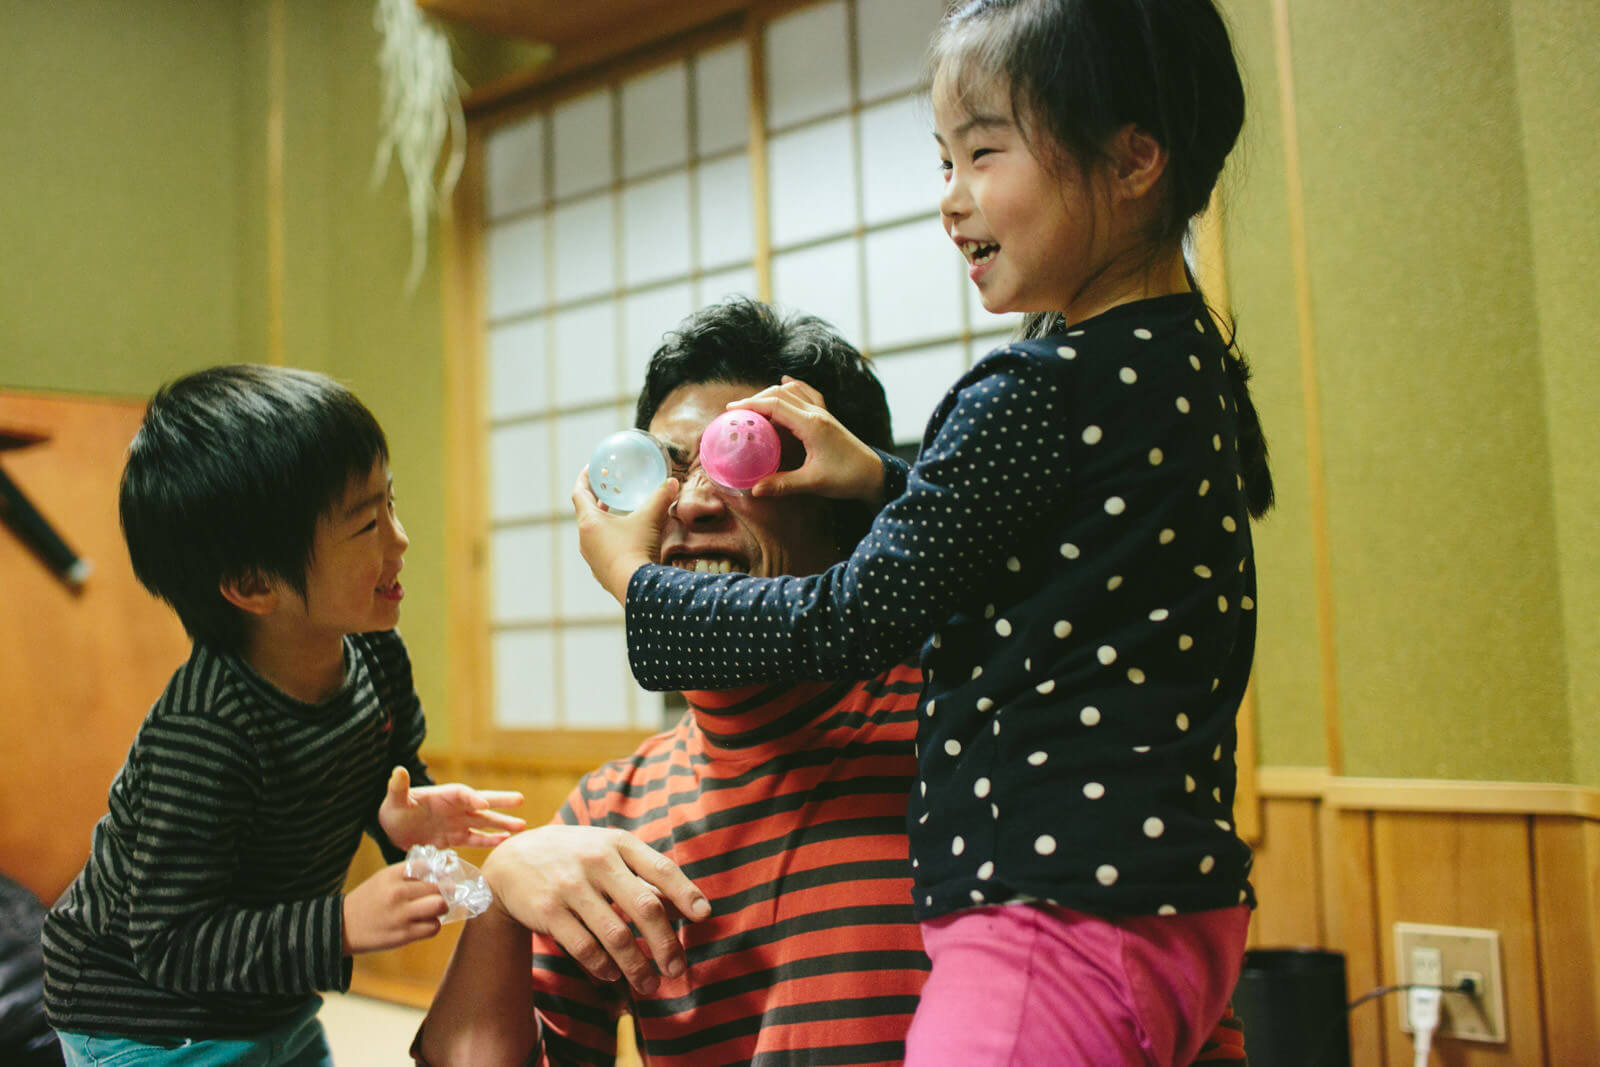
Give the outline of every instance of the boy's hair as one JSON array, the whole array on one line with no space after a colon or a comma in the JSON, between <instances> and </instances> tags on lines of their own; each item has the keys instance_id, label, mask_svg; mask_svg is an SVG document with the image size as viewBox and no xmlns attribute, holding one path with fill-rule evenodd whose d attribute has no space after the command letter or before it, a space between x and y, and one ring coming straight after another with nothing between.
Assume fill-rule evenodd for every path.
<instances>
[{"instance_id":1,"label":"boy's hair","mask_svg":"<svg viewBox=\"0 0 1600 1067\"><path fill-rule=\"evenodd\" d=\"M890 413L883 387L865 357L829 325L815 316L795 313L783 318L766 303L740 297L710 306L690 316L666 336L650 360L636 407L635 426L647 430L660 404L681 385L726 384L776 385L786 375L803 381L820 391L828 409L850 433L870 446L887 452L893 449ZM870 515L857 504L836 501L834 525L838 547L847 553L870 525Z\"/></svg>"},{"instance_id":2,"label":"boy's hair","mask_svg":"<svg viewBox=\"0 0 1600 1067\"><path fill-rule=\"evenodd\" d=\"M1086 172L1106 158L1105 147L1117 132L1130 124L1152 137L1166 152L1166 201L1148 245L1153 251L1181 243L1192 218L1205 209L1244 122L1245 93L1226 25L1212 0L956 0L935 34L930 54L928 83L941 74L951 76L957 93L963 100L995 83L1008 87L1013 117L1037 157L1051 166L1067 162ZM1249 368L1229 337L1230 375L1240 415L1240 448L1250 513L1258 518L1270 508L1274 496L1262 429L1247 390ZM1021 332L1029 338L1055 332L1063 326L1059 313L1028 314ZM1201 289L1190 272L1190 287Z\"/></svg>"},{"instance_id":3,"label":"boy's hair","mask_svg":"<svg viewBox=\"0 0 1600 1067\"><path fill-rule=\"evenodd\" d=\"M121 523L135 573L146 588L172 606L192 639L223 651L241 651L245 636L245 616L220 593L222 583L253 578L281 580L304 597L317 522L339 502L354 477L363 477L389 453L383 431L371 413L349 390L321 373L254 365L232 365L202 370L163 385L153 396L128 451L119 494Z\"/></svg>"}]
</instances>

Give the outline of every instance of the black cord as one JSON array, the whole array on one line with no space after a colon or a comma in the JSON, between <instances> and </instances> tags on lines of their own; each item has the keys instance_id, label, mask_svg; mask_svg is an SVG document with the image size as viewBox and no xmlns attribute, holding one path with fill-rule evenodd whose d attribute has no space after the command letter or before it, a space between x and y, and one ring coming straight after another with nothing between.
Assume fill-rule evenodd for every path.
<instances>
[{"instance_id":1,"label":"black cord","mask_svg":"<svg viewBox=\"0 0 1600 1067\"><path fill-rule=\"evenodd\" d=\"M1476 983L1470 979L1453 986L1442 986L1424 983L1407 983L1376 988L1358 997L1346 1005L1342 1016L1330 1026L1323 1040L1316 1046L1318 1050L1307 1067L1318 1067L1332 1051L1338 1028L1347 1023L1349 1014L1357 1007L1367 1002L1393 993L1418 989L1435 989L1443 993L1462 993L1473 997L1477 992Z\"/></svg>"}]
</instances>

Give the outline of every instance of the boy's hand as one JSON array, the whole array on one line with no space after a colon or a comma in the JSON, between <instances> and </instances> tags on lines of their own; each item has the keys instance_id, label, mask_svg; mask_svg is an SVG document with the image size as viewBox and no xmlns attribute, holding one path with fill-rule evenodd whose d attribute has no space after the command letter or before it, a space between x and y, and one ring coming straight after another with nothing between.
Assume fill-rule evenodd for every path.
<instances>
[{"instance_id":1,"label":"boy's hand","mask_svg":"<svg viewBox=\"0 0 1600 1067\"><path fill-rule=\"evenodd\" d=\"M834 499L862 501L875 509L883 505L883 463L876 452L853 435L828 411L823 397L816 389L795 378L784 376L780 385L769 387L754 396L728 404L729 409L754 410L789 432L804 447L804 459L798 468L769 475L750 490L757 498L796 494L812 494Z\"/></svg>"},{"instance_id":2,"label":"boy's hand","mask_svg":"<svg viewBox=\"0 0 1600 1067\"><path fill-rule=\"evenodd\" d=\"M435 884L406 878L404 862L381 869L343 898L343 953L349 955L393 948L434 936L441 928L441 917L449 908Z\"/></svg>"},{"instance_id":3,"label":"boy's hand","mask_svg":"<svg viewBox=\"0 0 1600 1067\"><path fill-rule=\"evenodd\" d=\"M463 846L491 847L527 826L523 819L490 810L519 806L524 800L522 793L510 791L480 791L458 783L411 789L408 770L398 765L392 773L385 798L379 812L380 825L393 843L405 850L417 844L430 844L440 847Z\"/></svg>"},{"instance_id":4,"label":"boy's hand","mask_svg":"<svg viewBox=\"0 0 1600 1067\"><path fill-rule=\"evenodd\" d=\"M712 914L708 900L672 860L621 829L551 824L520 834L494 850L484 862L483 873L495 896L491 912L507 915L526 928L552 937L589 973L606 982L624 975L635 990L647 996L659 987L658 974L676 977L688 968L685 953L672 924L676 916L699 922ZM628 922L640 931L637 940Z\"/></svg>"},{"instance_id":5,"label":"boy's hand","mask_svg":"<svg viewBox=\"0 0 1600 1067\"><path fill-rule=\"evenodd\" d=\"M679 484L676 478L669 478L653 491L634 513L623 515L612 514L593 494L586 467L579 475L571 496L577 518L580 550L596 579L618 602L625 605L627 586L638 567L659 561L662 532L669 506L677 497Z\"/></svg>"}]
</instances>

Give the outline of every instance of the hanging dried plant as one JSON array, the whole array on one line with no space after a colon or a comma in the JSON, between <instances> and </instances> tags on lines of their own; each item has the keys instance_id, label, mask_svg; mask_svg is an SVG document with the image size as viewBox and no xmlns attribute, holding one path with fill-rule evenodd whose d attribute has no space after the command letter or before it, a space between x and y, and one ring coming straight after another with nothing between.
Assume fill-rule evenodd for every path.
<instances>
[{"instance_id":1,"label":"hanging dried plant","mask_svg":"<svg viewBox=\"0 0 1600 1067\"><path fill-rule=\"evenodd\" d=\"M462 82L453 66L449 42L443 31L427 22L413 0L378 0L373 19L382 39L378 56L381 91L380 138L371 179L375 188L381 184L392 159L398 161L406 183L412 235L412 260L406 283L407 292L414 291L426 266L429 217L434 208L447 213L450 196L462 170L465 150L465 121L461 101ZM450 151L441 171L439 159L448 141Z\"/></svg>"}]
</instances>

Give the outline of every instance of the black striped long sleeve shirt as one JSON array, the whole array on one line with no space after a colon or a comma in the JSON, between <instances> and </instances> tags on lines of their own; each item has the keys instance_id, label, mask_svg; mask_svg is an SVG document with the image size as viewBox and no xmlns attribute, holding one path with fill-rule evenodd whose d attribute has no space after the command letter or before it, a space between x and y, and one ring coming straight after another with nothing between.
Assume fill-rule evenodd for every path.
<instances>
[{"instance_id":1,"label":"black striped long sleeve shirt","mask_svg":"<svg viewBox=\"0 0 1600 1067\"><path fill-rule=\"evenodd\" d=\"M392 861L401 857L377 824L389 769L404 763L418 786L430 781L417 754L425 727L404 644L393 631L346 637L346 684L316 706L289 699L237 658L197 645L147 716L109 793L109 811L95 828L89 862L47 918L44 933L46 1010L53 1027L77 1032L175 1038L243 1037L289 1020L317 990L348 988L351 961L342 954L342 882L364 829L374 836Z\"/></svg>"}]
</instances>

